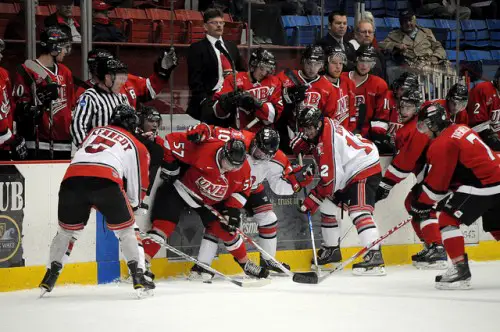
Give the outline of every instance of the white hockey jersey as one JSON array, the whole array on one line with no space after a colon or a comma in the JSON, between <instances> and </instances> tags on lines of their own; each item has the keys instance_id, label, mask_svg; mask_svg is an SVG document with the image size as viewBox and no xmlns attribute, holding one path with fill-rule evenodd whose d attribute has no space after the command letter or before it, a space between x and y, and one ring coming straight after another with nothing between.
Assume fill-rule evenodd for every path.
<instances>
[{"instance_id":1,"label":"white hockey jersey","mask_svg":"<svg viewBox=\"0 0 500 332\"><path fill-rule=\"evenodd\" d=\"M294 192L292 185L284 178L292 172L292 167L286 155L279 149L273 159L264 161L260 160L256 160L249 155L247 155L247 159L251 167L252 185L252 192L260 192L263 188L263 183L266 179L269 185L269 186L274 193L278 195L292 195Z\"/></svg>"},{"instance_id":2,"label":"white hockey jersey","mask_svg":"<svg viewBox=\"0 0 500 332\"><path fill-rule=\"evenodd\" d=\"M80 148L78 149L67 170L64 179L76 176L82 176L106 178L117 183L126 190L127 196L132 207L138 207L144 197L149 185L149 167L150 157L148 152L144 145L135 138L131 133L124 129L116 126L106 126L95 128L90 132Z\"/></svg>"}]
</instances>

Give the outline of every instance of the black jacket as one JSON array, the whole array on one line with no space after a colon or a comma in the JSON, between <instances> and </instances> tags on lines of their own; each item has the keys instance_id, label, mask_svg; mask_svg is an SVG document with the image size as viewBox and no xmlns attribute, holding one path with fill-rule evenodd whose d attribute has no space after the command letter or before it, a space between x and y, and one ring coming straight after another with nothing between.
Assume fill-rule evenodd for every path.
<instances>
[{"instance_id":1,"label":"black jacket","mask_svg":"<svg viewBox=\"0 0 500 332\"><path fill-rule=\"evenodd\" d=\"M118 29L113 23L105 24L99 23L94 21L93 26L93 41L98 42L126 42L127 40L123 32Z\"/></svg>"},{"instance_id":2,"label":"black jacket","mask_svg":"<svg viewBox=\"0 0 500 332\"><path fill-rule=\"evenodd\" d=\"M346 66L344 66L344 71L350 71L354 69L354 62L351 60L356 58L356 52L352 44L347 41L349 40L343 39L343 43L345 52L348 62ZM341 48L340 44L337 40L332 37L330 33L328 33L316 43L324 49L329 46L336 48Z\"/></svg>"},{"instance_id":3,"label":"black jacket","mask_svg":"<svg viewBox=\"0 0 500 332\"><path fill-rule=\"evenodd\" d=\"M209 40L205 38L200 41L191 44L188 50L187 62L188 68L188 81L190 92L190 98L188 106L187 113L196 119L200 119L201 113L201 103L206 99L211 99L214 92L212 91L218 81L219 76L218 61L214 50ZM230 41L224 40L224 45L234 62L237 71L246 71L242 58L236 45Z\"/></svg>"}]
</instances>

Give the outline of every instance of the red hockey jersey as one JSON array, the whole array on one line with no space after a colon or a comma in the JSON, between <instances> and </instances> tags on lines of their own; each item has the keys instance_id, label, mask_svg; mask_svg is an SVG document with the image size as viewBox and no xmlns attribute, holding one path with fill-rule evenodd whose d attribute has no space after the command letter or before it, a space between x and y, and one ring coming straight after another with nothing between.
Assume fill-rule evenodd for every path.
<instances>
[{"instance_id":1,"label":"red hockey jersey","mask_svg":"<svg viewBox=\"0 0 500 332\"><path fill-rule=\"evenodd\" d=\"M181 185L175 182L174 185L179 194L190 206L195 208L200 206L189 192L190 190L203 199L203 203L210 205L222 202L228 207L242 208L245 205L251 189L251 173L250 166L246 160L240 169L230 172L222 173L216 156L221 152L225 142L218 139L211 138L204 142L196 144L188 140L186 132L176 132L167 135L165 138L164 149L164 160L172 164L176 160L189 166L180 179ZM185 185L189 190L184 189Z\"/></svg>"},{"instance_id":2,"label":"red hockey jersey","mask_svg":"<svg viewBox=\"0 0 500 332\"><path fill-rule=\"evenodd\" d=\"M335 83L331 83L334 89L331 97L333 101L336 101L334 109L328 109L328 114L324 112L322 113L326 116L336 120L345 128L351 132L355 130L357 122L356 120L355 95L355 85L353 81L342 76L335 85Z\"/></svg>"},{"instance_id":3,"label":"red hockey jersey","mask_svg":"<svg viewBox=\"0 0 500 332\"><path fill-rule=\"evenodd\" d=\"M388 126L387 135L391 137L391 140L395 142L396 136L397 131L403 127L403 122L402 124L398 111L398 102L392 90L388 90L387 93L385 102L387 103L386 107L389 111L389 121Z\"/></svg>"},{"instance_id":4,"label":"red hockey jersey","mask_svg":"<svg viewBox=\"0 0 500 332\"><path fill-rule=\"evenodd\" d=\"M490 128L500 136L500 98L499 93L493 84L494 83L488 81L477 84L474 88L470 90L467 111L469 119L469 126L478 133L486 129Z\"/></svg>"},{"instance_id":5,"label":"red hockey jersey","mask_svg":"<svg viewBox=\"0 0 500 332\"><path fill-rule=\"evenodd\" d=\"M417 129L417 116L405 124L396 132L395 141L397 152L390 165L384 175L384 179L389 180L385 182L399 183L407 177L411 173L418 175L423 169L425 165L425 153L430 143L430 139L427 135L420 133Z\"/></svg>"},{"instance_id":6,"label":"red hockey jersey","mask_svg":"<svg viewBox=\"0 0 500 332\"><path fill-rule=\"evenodd\" d=\"M447 101L444 99L434 99L436 100L432 100L424 102L421 107L424 107L432 103L437 103L444 107L447 113L447 114L451 121L457 124L461 124L468 125L468 114L465 108L454 115L451 115L447 105Z\"/></svg>"},{"instance_id":7,"label":"red hockey jersey","mask_svg":"<svg viewBox=\"0 0 500 332\"><path fill-rule=\"evenodd\" d=\"M357 109L358 121L363 121L361 135L368 138L370 133L379 134L386 134L388 129L389 115L388 103L386 99L388 88L387 83L381 78L377 76L369 74L365 80L356 86L355 95L355 105ZM366 114L364 119L359 119L359 105L364 104L366 105ZM346 79L351 79L354 72L345 72L340 76Z\"/></svg>"},{"instance_id":8,"label":"red hockey jersey","mask_svg":"<svg viewBox=\"0 0 500 332\"><path fill-rule=\"evenodd\" d=\"M472 129L464 125L452 124L441 133L437 138L432 141L427 153L428 173L424 180L422 192L418 198L419 202L430 205L444 198L449 190L482 196L500 194L500 157L489 148Z\"/></svg>"},{"instance_id":9,"label":"red hockey jersey","mask_svg":"<svg viewBox=\"0 0 500 332\"><path fill-rule=\"evenodd\" d=\"M150 158L149 153L144 145L132 134L123 128L114 126L105 126L92 129L79 150L78 149L67 170L64 179L71 177L81 177L81 176L105 178L117 183L123 188L126 179L126 193L132 207L138 207L144 198L146 194L149 184L149 168Z\"/></svg>"},{"instance_id":10,"label":"red hockey jersey","mask_svg":"<svg viewBox=\"0 0 500 332\"><path fill-rule=\"evenodd\" d=\"M119 92L126 95L130 105L134 108L137 108L137 101L146 102L155 99L158 94L166 87L166 81L161 78L154 72L149 78L145 78L129 74L126 82ZM79 86L76 91L75 102L77 101L80 96L86 89L86 87ZM93 87L96 83L91 79L86 82L89 87Z\"/></svg>"},{"instance_id":11,"label":"red hockey jersey","mask_svg":"<svg viewBox=\"0 0 500 332\"><path fill-rule=\"evenodd\" d=\"M52 102L53 125L52 126L52 140L60 143L59 150L71 151L71 139L70 128L72 115L72 111L75 101L73 79L71 71L64 64L55 64L55 68L54 72L44 66L37 60L35 60L48 75L51 81L57 83L59 86L58 90L59 98ZM40 104L37 99L33 97L35 92L33 88L44 86L49 83L36 73L28 68L23 64L16 74L14 93L16 104L23 103L34 105ZM45 150L49 149L47 142L51 140L50 129L50 116L49 112L44 112L39 128L40 149ZM26 144L28 148L35 148L34 137L26 137ZM18 72L24 70L27 75L22 75ZM33 82L27 81L27 76L31 77Z\"/></svg>"},{"instance_id":12,"label":"red hockey jersey","mask_svg":"<svg viewBox=\"0 0 500 332\"><path fill-rule=\"evenodd\" d=\"M12 87L8 72L5 69L0 67L0 149L5 150L11 150L7 143L12 138L13 134L13 112Z\"/></svg>"},{"instance_id":13,"label":"red hockey jersey","mask_svg":"<svg viewBox=\"0 0 500 332\"><path fill-rule=\"evenodd\" d=\"M236 84L238 89L249 92L257 99L263 103L262 107L254 112L248 112L242 109L238 109L239 115L239 124L235 124L235 127L243 129L257 117L260 121L248 130L256 132L265 125L274 124L280 117L283 110L283 104L281 94L281 84L276 76L269 76L260 82L253 83L248 72L240 72L236 74ZM234 91L234 76L232 74L227 76L224 80L222 88L214 94L213 99L215 103L213 106L215 114L218 118L228 118L230 115L220 108L218 101L221 95Z\"/></svg>"}]
</instances>

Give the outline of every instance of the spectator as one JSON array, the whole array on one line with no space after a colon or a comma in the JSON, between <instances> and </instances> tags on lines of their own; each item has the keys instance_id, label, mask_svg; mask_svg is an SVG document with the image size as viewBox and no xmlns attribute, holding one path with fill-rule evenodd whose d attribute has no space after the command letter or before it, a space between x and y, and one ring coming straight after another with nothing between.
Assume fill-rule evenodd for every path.
<instances>
[{"instance_id":1,"label":"spectator","mask_svg":"<svg viewBox=\"0 0 500 332\"><path fill-rule=\"evenodd\" d=\"M111 22L108 16L109 10L113 9L112 5L102 0L93 0L92 6L93 8L93 41L100 42L125 42L127 39L123 33Z\"/></svg>"},{"instance_id":2,"label":"spectator","mask_svg":"<svg viewBox=\"0 0 500 332\"><path fill-rule=\"evenodd\" d=\"M391 54L397 63L401 63L405 62L411 66L418 68L425 66L442 64L447 63L446 53L440 42L435 39L433 32L429 29L417 26L415 14L410 10L406 10L401 13L399 19L401 28L390 32L387 38L379 44L381 49Z\"/></svg>"},{"instance_id":3,"label":"spectator","mask_svg":"<svg viewBox=\"0 0 500 332\"><path fill-rule=\"evenodd\" d=\"M363 18L358 23L354 30L354 39L350 40L349 42L353 47L356 51L362 46L366 47L373 46L374 38L375 27L373 21L369 19ZM386 67L385 60L384 56L379 50L375 49L376 56L375 59L375 64L372 68L370 72L372 74L380 77L384 79L386 78ZM347 54L348 60L352 63L356 63L356 54L355 52L352 54Z\"/></svg>"},{"instance_id":4,"label":"spectator","mask_svg":"<svg viewBox=\"0 0 500 332\"><path fill-rule=\"evenodd\" d=\"M412 4L413 8L415 8L418 15L432 15L432 17L436 18L455 19L457 10L459 14L459 20L466 20L470 19L471 11L469 8L462 6L458 6L458 9L457 9L456 0L412 0Z\"/></svg>"},{"instance_id":5,"label":"spectator","mask_svg":"<svg viewBox=\"0 0 500 332\"><path fill-rule=\"evenodd\" d=\"M44 21L45 27L54 26L58 27L69 36L72 42L81 42L81 36L79 30L80 27L77 21L72 18L73 14L73 0L65 0L64 2L56 5L57 11L53 14L47 17Z\"/></svg>"},{"instance_id":6,"label":"spectator","mask_svg":"<svg viewBox=\"0 0 500 332\"><path fill-rule=\"evenodd\" d=\"M329 14L328 18L329 24L329 32L321 39L316 43L321 46L325 49L329 46L333 49L341 49L346 55L348 59L355 59L355 50L353 45L347 41L344 37L347 31L347 16L345 12L339 11L334 11ZM354 68L354 64L352 61L348 60L347 64L348 65L344 66L344 71L349 71Z\"/></svg>"},{"instance_id":7,"label":"spectator","mask_svg":"<svg viewBox=\"0 0 500 332\"><path fill-rule=\"evenodd\" d=\"M217 47L225 49L234 62L237 71L243 71L245 70L241 56L235 44L229 41L224 41L222 37L224 30L224 24L223 13L217 9L212 8L205 11L203 16L204 20L204 28L206 32L206 37L200 41L193 43L188 49L188 56L187 60L188 70L188 82L190 90L190 98L187 110L186 112L194 118L199 119L206 116L213 116L213 112L211 107L207 107L205 112L202 111L205 102L211 100L214 92L221 88L224 80L224 74L228 74L232 72L230 60L225 55L221 53Z\"/></svg>"}]
</instances>

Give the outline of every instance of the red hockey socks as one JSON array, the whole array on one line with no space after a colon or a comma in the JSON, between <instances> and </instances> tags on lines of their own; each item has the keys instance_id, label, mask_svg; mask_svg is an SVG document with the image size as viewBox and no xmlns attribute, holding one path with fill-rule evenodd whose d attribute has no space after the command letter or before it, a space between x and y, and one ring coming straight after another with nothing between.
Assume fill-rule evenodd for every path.
<instances>
[{"instance_id":1,"label":"red hockey socks","mask_svg":"<svg viewBox=\"0 0 500 332\"><path fill-rule=\"evenodd\" d=\"M425 240L422 231L420 227L420 222L417 222L412 219L411 223L414 230L419 239L423 242L425 242Z\"/></svg>"},{"instance_id":2,"label":"red hockey socks","mask_svg":"<svg viewBox=\"0 0 500 332\"><path fill-rule=\"evenodd\" d=\"M174 231L176 227L176 223L166 220L153 220L153 226L150 232L154 233L159 236L166 240ZM157 243L150 239L144 239L143 243L145 255L149 256L149 258L153 258L161 248L161 245Z\"/></svg>"},{"instance_id":3,"label":"red hockey socks","mask_svg":"<svg viewBox=\"0 0 500 332\"><path fill-rule=\"evenodd\" d=\"M240 261L247 256L246 248L241 237L237 234L232 234L226 230L222 228L221 223L217 221L214 221L207 226L205 232L214 236L221 239L224 243L227 250L239 261Z\"/></svg>"},{"instance_id":4,"label":"red hockey socks","mask_svg":"<svg viewBox=\"0 0 500 332\"><path fill-rule=\"evenodd\" d=\"M428 219L421 222L420 225L421 232L423 236L425 243L429 244L434 243L438 244L442 244L442 240L438 221L434 213L434 216L430 215L432 219Z\"/></svg>"},{"instance_id":5,"label":"red hockey socks","mask_svg":"<svg viewBox=\"0 0 500 332\"><path fill-rule=\"evenodd\" d=\"M453 260L465 254L465 242L457 220L445 212L442 212L439 217L439 224L441 229L441 233L444 246L449 257Z\"/></svg>"}]
</instances>

